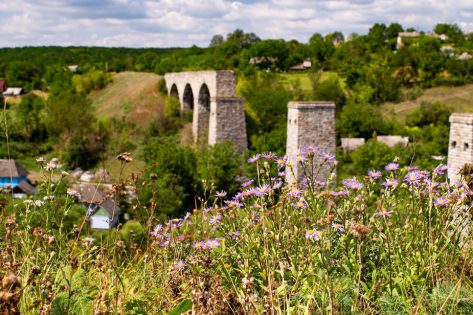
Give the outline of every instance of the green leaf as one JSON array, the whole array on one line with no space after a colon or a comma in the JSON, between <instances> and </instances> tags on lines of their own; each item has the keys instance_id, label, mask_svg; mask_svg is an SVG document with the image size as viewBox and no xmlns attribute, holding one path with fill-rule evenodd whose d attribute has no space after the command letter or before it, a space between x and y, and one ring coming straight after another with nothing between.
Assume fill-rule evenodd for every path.
<instances>
[{"instance_id":1,"label":"green leaf","mask_svg":"<svg viewBox=\"0 0 473 315\"><path fill-rule=\"evenodd\" d=\"M192 301L188 299L185 299L187 300L183 300L178 306L177 305L174 309L169 312L169 315L179 315L184 313L192 309Z\"/></svg>"}]
</instances>

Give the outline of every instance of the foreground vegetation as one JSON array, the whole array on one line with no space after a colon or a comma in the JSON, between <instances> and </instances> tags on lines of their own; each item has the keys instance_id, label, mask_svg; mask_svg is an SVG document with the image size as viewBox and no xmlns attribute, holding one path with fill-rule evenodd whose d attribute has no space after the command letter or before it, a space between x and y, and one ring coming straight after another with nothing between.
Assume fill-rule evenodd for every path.
<instances>
[{"instance_id":1,"label":"foreground vegetation","mask_svg":"<svg viewBox=\"0 0 473 315\"><path fill-rule=\"evenodd\" d=\"M252 156L249 161L255 168L258 179L245 182L238 193L231 195L223 191L212 191L184 216L161 223L157 220L153 206L135 205L137 212L144 214L139 221L128 221L121 229L100 233L89 231L86 224L71 226L75 192L65 192L61 182L51 183L52 173L60 171L57 164L43 164L45 179L41 194L30 201L20 202L4 199L6 205L0 215L0 274L3 278L0 309L3 313L18 314L182 314L190 309L199 314L283 314L471 314L473 310L473 252L471 246L471 170L465 170L465 182L449 184L445 177L447 166L441 165L430 171L419 171L415 167L401 168L393 161L382 170L372 170L364 177L347 179L337 188L318 179L318 170L322 164L338 165L333 157L309 146L293 157L278 157L271 153ZM306 176L299 188L285 183L284 171L301 162ZM144 185L149 185L161 174L150 174Z\"/></svg>"}]
</instances>

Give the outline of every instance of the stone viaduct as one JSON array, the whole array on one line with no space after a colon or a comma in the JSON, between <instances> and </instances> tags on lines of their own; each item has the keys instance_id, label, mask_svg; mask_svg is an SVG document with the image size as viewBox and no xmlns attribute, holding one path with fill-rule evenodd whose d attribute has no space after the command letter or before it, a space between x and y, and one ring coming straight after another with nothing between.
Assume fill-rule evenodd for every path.
<instances>
[{"instance_id":1,"label":"stone viaduct","mask_svg":"<svg viewBox=\"0 0 473 315\"><path fill-rule=\"evenodd\" d=\"M336 145L335 122L335 102L313 101L307 101L303 102L299 101L297 102L289 102L288 106L287 139L286 152L289 161L294 161L294 157L297 151L306 146L315 146L320 152L328 153L335 156ZM294 183L299 181L302 177L302 168L300 163L293 162L292 169L286 170L288 183ZM318 177L318 181L325 181L329 178L331 171L331 165L325 164L320 170Z\"/></svg>"},{"instance_id":2,"label":"stone viaduct","mask_svg":"<svg viewBox=\"0 0 473 315\"><path fill-rule=\"evenodd\" d=\"M244 102L242 98L236 97L236 78L233 71L223 70L225 71L201 71L170 73L166 73L164 77L169 95L179 99L181 115L188 111L192 111L192 131L194 142L206 142L211 145L220 142L229 140L235 144L239 151L245 151L247 147L246 123L244 109Z\"/></svg>"},{"instance_id":3,"label":"stone viaduct","mask_svg":"<svg viewBox=\"0 0 473 315\"><path fill-rule=\"evenodd\" d=\"M448 160L447 164L450 166L448 170L448 176L452 184L456 182L460 181L461 177L458 173L465 163L473 163L473 114L463 113L453 113L450 117L450 130L448 154Z\"/></svg>"}]
</instances>

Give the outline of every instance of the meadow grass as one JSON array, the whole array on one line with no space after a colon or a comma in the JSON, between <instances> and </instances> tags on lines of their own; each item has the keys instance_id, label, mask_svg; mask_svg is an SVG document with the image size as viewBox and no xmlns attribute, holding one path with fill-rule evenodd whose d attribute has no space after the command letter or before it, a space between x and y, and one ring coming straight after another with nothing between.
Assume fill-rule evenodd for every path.
<instances>
[{"instance_id":1,"label":"meadow grass","mask_svg":"<svg viewBox=\"0 0 473 315\"><path fill-rule=\"evenodd\" d=\"M269 152L249 158L256 169L256 178L242 184L242 190L232 197L220 190L181 217L164 222L154 221L160 206L152 203L135 205L145 222L129 221L118 229L102 232L91 231L83 214L75 223L70 219L76 208L76 192L69 190L67 194L61 183L52 180L60 170L56 162L43 163L43 183L40 188L41 193L31 200L17 201L4 194L0 219L0 275L2 279L0 311L7 314L180 314L187 312L200 314L471 314L473 310L473 255L471 247L471 176L465 182L449 184L445 176L446 164L429 171L404 168L393 162L383 170L373 170L364 177L343 180L339 188L330 184L334 178L318 178L321 167L335 168L337 164L333 157L311 147L302 149L295 157L277 157ZM285 172L298 162L305 174L299 186L286 184ZM121 184L139 183L137 190L160 174L155 174L148 179L126 181Z\"/></svg>"}]
</instances>

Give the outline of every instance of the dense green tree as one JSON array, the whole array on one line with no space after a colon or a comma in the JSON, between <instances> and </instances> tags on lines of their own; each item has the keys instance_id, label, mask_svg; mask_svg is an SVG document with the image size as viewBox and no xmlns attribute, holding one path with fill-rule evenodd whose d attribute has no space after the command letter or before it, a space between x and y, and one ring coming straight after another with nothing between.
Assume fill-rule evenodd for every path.
<instances>
[{"instance_id":1,"label":"dense green tree","mask_svg":"<svg viewBox=\"0 0 473 315\"><path fill-rule=\"evenodd\" d=\"M223 36L219 34L213 36L209 45L209 47L217 47L224 43L225 40Z\"/></svg>"},{"instance_id":2,"label":"dense green tree","mask_svg":"<svg viewBox=\"0 0 473 315\"><path fill-rule=\"evenodd\" d=\"M438 23L434 28L434 32L439 35L444 34L448 36L448 41L453 43L456 45L461 45L464 43L465 39L463 32L460 27L456 24Z\"/></svg>"}]
</instances>

